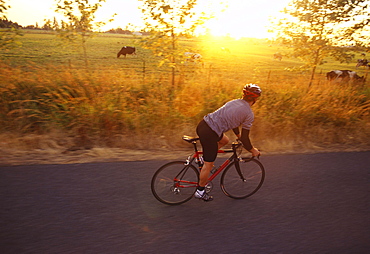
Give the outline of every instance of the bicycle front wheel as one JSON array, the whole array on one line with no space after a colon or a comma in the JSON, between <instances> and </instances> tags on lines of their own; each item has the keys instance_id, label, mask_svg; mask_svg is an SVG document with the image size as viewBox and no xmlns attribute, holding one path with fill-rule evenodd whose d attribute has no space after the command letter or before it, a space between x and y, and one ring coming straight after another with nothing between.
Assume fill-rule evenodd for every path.
<instances>
[{"instance_id":1,"label":"bicycle front wheel","mask_svg":"<svg viewBox=\"0 0 370 254\"><path fill-rule=\"evenodd\" d=\"M222 175L221 180L221 188L224 194L230 198L241 199L246 198L252 195L258 191L262 185L265 177L265 171L263 165L258 161L254 159L242 159L239 161L233 162L227 167ZM237 168L237 164L239 165L240 171L238 172Z\"/></svg>"},{"instance_id":2,"label":"bicycle front wheel","mask_svg":"<svg viewBox=\"0 0 370 254\"><path fill-rule=\"evenodd\" d=\"M175 161L166 164L161 167L157 170L153 176L151 183L151 189L154 196L157 200L165 204L172 205L177 205L186 202L192 198L196 190L199 178L199 173L197 169L192 165L185 165L186 163L182 161Z\"/></svg>"}]
</instances>

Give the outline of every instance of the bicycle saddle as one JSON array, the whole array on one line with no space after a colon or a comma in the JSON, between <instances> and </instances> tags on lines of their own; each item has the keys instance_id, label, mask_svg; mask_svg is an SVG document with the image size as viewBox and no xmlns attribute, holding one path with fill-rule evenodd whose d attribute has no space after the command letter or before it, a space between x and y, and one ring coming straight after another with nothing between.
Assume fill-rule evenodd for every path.
<instances>
[{"instance_id":1,"label":"bicycle saddle","mask_svg":"<svg viewBox=\"0 0 370 254\"><path fill-rule=\"evenodd\" d=\"M199 137L193 137L185 135L182 137L183 140L188 142L191 143L196 141L199 140Z\"/></svg>"}]
</instances>

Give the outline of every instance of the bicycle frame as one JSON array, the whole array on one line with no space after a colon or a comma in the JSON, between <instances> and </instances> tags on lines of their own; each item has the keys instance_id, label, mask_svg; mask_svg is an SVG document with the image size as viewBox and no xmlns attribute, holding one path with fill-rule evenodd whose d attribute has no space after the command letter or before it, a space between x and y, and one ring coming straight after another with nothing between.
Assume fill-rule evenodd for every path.
<instances>
[{"instance_id":1,"label":"bicycle frame","mask_svg":"<svg viewBox=\"0 0 370 254\"><path fill-rule=\"evenodd\" d=\"M193 144L194 150L192 154L187 157L186 161L173 161L165 164L158 169L153 175L151 183L151 190L156 199L164 204L173 205L181 204L190 200L193 196L196 189L199 185L199 173L202 169L204 164L202 160L204 154L202 151L198 151L197 146L198 137L194 137L184 136L183 139L189 143ZM226 196L236 199L242 199L253 195L261 186L264 180L265 171L262 164L253 157L241 157L240 151L242 144L239 140L238 142L233 142L232 149L217 150L219 154L230 153L230 155L217 169L213 169L208 177L206 187L207 194L213 190L213 180L222 172L220 182L221 189Z\"/></svg>"},{"instance_id":2,"label":"bicycle frame","mask_svg":"<svg viewBox=\"0 0 370 254\"><path fill-rule=\"evenodd\" d=\"M194 160L198 167L199 171L200 171L203 165L202 164L200 158L203 153L202 151L198 151L196 139L191 139L190 137L184 136L183 139L188 142L193 144L194 152L194 154L189 156L187 160L186 161L184 169L180 171L180 173L176 176L174 180L176 184L175 183L175 187L180 187L185 188L190 187L194 187L198 186L198 183L181 180L178 180L182 177L178 178L182 173L185 174L187 169L189 168L188 165L193 164ZM229 158L225 160L213 174L208 178L208 182L212 182L214 178L215 178L233 161L237 161L238 155L237 157L236 149L241 146L241 142L234 142L232 145L232 149L230 149L218 150L218 153L233 153ZM240 175L241 179L245 180L243 175L242 175L240 170L239 163L236 163L236 168L239 175ZM192 184L186 187L178 183L183 183Z\"/></svg>"}]
</instances>

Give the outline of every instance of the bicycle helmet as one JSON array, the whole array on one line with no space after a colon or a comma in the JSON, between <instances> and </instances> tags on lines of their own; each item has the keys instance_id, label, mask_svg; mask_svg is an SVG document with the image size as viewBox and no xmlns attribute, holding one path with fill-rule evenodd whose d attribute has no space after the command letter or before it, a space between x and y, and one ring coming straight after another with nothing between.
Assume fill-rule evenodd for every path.
<instances>
[{"instance_id":1,"label":"bicycle helmet","mask_svg":"<svg viewBox=\"0 0 370 254\"><path fill-rule=\"evenodd\" d=\"M258 85L254 84L250 83L252 84L246 84L243 89L243 97L247 99L255 99L259 97L261 95L262 91L260 87Z\"/></svg>"}]
</instances>

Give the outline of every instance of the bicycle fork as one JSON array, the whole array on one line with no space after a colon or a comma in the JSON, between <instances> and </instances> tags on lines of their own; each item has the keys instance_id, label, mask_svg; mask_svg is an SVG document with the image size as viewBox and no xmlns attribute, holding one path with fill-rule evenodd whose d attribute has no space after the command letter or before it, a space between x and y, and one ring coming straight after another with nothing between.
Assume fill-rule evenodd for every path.
<instances>
[{"instance_id":1,"label":"bicycle fork","mask_svg":"<svg viewBox=\"0 0 370 254\"><path fill-rule=\"evenodd\" d=\"M245 179L243 174L242 173L240 168L240 164L239 164L241 159L239 158L235 158L234 161L235 161L235 165L237 172L239 175L240 179L244 182L246 182L246 179Z\"/></svg>"}]
</instances>

